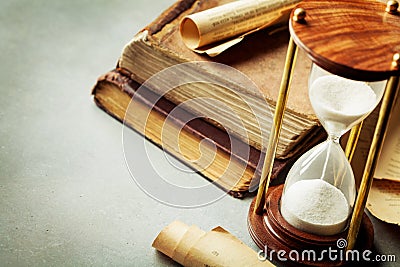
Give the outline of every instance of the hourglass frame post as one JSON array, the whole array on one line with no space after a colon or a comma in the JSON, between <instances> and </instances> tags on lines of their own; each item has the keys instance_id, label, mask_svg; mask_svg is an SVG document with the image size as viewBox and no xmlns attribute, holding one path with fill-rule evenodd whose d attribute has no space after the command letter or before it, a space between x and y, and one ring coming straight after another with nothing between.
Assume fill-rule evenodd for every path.
<instances>
[{"instance_id":1,"label":"hourglass frame post","mask_svg":"<svg viewBox=\"0 0 400 267\"><path fill-rule=\"evenodd\" d=\"M258 190L256 198L256 202L254 212L259 215L263 213L265 202L265 197L271 177L273 165L278 143L280 133L282 126L282 122L286 105L291 82L297 55L298 47L290 37L285 63L284 70L282 78L277 102L273 119L273 121L263 166Z\"/></svg>"},{"instance_id":2,"label":"hourglass frame post","mask_svg":"<svg viewBox=\"0 0 400 267\"><path fill-rule=\"evenodd\" d=\"M379 114L372 141L365 166L361 182L351 218L347 238L347 250L353 249L355 245L365 207L369 192L372 185L375 170L386 132L390 116L396 97L399 85L400 76L391 76L387 82Z\"/></svg>"},{"instance_id":3,"label":"hourglass frame post","mask_svg":"<svg viewBox=\"0 0 400 267\"><path fill-rule=\"evenodd\" d=\"M357 145L360 134L362 129L363 121L360 122L360 123L356 125L351 129L350 133L345 149L345 154L349 162L351 162Z\"/></svg>"}]
</instances>

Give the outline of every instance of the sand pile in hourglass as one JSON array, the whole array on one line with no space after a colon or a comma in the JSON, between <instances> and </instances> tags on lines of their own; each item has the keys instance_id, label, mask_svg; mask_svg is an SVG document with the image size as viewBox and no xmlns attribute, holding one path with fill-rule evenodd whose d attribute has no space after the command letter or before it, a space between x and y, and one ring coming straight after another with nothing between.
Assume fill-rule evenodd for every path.
<instances>
[{"instance_id":1,"label":"sand pile in hourglass","mask_svg":"<svg viewBox=\"0 0 400 267\"><path fill-rule=\"evenodd\" d=\"M326 174L325 169L316 173L314 177L308 177L292 184L285 192L282 198L281 212L286 221L295 227L304 231L321 235L330 235L340 233L346 226L348 217L350 213L353 203L349 203L342 191L325 180L335 180L330 177L324 177L321 173ZM377 96L370 86L365 83L349 80L336 76L331 75L317 78L310 87L310 100L317 115L330 136L337 140L351 125L372 111L376 104ZM321 166L321 168L326 168L326 166Z\"/></svg>"},{"instance_id":2,"label":"sand pile in hourglass","mask_svg":"<svg viewBox=\"0 0 400 267\"><path fill-rule=\"evenodd\" d=\"M320 120L324 125L329 134L347 130L350 125L373 110L375 106L377 97L372 88L364 82L349 80L336 76L330 75L317 78L310 87L310 100L315 111Z\"/></svg>"}]
</instances>

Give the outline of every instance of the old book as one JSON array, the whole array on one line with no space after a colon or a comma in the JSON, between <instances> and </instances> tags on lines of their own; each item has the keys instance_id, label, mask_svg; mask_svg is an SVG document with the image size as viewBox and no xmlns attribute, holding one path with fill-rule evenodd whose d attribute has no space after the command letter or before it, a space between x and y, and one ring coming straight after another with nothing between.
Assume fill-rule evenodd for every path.
<instances>
[{"instance_id":1,"label":"old book","mask_svg":"<svg viewBox=\"0 0 400 267\"><path fill-rule=\"evenodd\" d=\"M178 115L171 120L172 124L165 126L166 118L174 108L180 109L173 103L162 96L154 107L149 99L157 97L155 93L141 86L140 94L136 93L139 84L116 69L99 77L92 91L95 103L106 112L121 122L125 119L126 124L137 131L155 144L161 147L187 165L200 173L236 197L243 197L245 193L256 189L261 172L261 166L264 154L248 144L237 140L236 145L240 147L233 154L231 150L231 141L227 132L200 118L194 119L185 124L185 118L191 115L183 109L179 112L173 112ZM204 139L212 140L216 148L215 156L210 164L193 160L199 157L199 145ZM291 158L286 160L275 160L272 179L285 173L295 159ZM179 146L176 145L168 134L162 135L162 131L169 127L174 127L181 130L179 134ZM202 152L206 155L214 155L214 147L207 142L202 144ZM129 115L126 111L134 94L135 110ZM153 107L146 122L141 117L148 111L149 107ZM221 179L223 172L227 172L226 178ZM248 155L243 152L249 151Z\"/></svg>"},{"instance_id":2,"label":"old book","mask_svg":"<svg viewBox=\"0 0 400 267\"><path fill-rule=\"evenodd\" d=\"M269 131L271 124L271 113L264 111L260 125L254 116L254 110L250 109L246 102L237 99L237 95L244 95L255 96L251 99L253 106L260 107L268 103L273 110L277 99L286 53L289 34L287 30L280 31L271 35L267 29L260 31L248 36L242 42L213 58L195 53L187 48L181 39L179 31L179 24L184 16L196 12L220 5L230 1L218 0L179 0L150 24L134 36L132 41L126 45L117 66L128 71L132 79L142 83L161 71L181 63L196 62L216 62L235 68L251 79L259 89L261 94L255 94L240 82L232 82L232 76L219 66L206 68L193 64L185 69L185 75L208 79L212 77L214 83L192 83L184 84L166 92L159 89L169 83L173 84L182 74L172 75L162 79L153 79L145 85L149 88L177 105L195 99L216 99L224 105L216 105L211 101L198 101L184 107L194 114L208 118L212 118L221 114L219 121L209 120L218 127L223 127L241 139L259 150L265 147L265 138L262 134L262 130ZM303 53L299 52L278 146L277 157L283 159L295 156L302 152L305 143L317 143L323 139L324 133L313 111L308 98L308 89L307 85L311 62ZM230 108L234 114L240 117L240 123L235 122L231 116L227 115L226 106Z\"/></svg>"}]
</instances>

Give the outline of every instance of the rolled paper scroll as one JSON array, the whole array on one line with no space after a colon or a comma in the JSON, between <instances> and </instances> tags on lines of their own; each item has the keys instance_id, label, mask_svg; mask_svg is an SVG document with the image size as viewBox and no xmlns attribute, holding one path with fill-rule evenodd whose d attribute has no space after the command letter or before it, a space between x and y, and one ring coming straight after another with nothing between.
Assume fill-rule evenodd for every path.
<instances>
[{"instance_id":1,"label":"rolled paper scroll","mask_svg":"<svg viewBox=\"0 0 400 267\"><path fill-rule=\"evenodd\" d=\"M251 266L275 266L264 259L260 260L257 253L247 246L234 236L221 227L215 227L211 232L206 232L200 229L196 226L189 226L179 221L175 221L163 229L153 242L153 247L184 266L230 266L234 267Z\"/></svg>"},{"instance_id":2,"label":"rolled paper scroll","mask_svg":"<svg viewBox=\"0 0 400 267\"><path fill-rule=\"evenodd\" d=\"M218 54L242 40L244 36L253 32L287 20L289 12L301 0L240 0L186 16L182 20L180 26L180 31L182 39L186 46L195 52L206 53L212 56Z\"/></svg>"}]
</instances>

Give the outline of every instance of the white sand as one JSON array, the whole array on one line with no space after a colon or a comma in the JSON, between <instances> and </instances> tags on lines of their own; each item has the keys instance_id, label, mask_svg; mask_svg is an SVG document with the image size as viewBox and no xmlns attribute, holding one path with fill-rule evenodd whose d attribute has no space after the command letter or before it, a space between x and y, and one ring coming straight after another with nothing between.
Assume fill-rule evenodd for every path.
<instances>
[{"instance_id":1,"label":"white sand","mask_svg":"<svg viewBox=\"0 0 400 267\"><path fill-rule=\"evenodd\" d=\"M375 93L370 86L363 82L350 80L337 76L331 75L333 76L323 76L316 79L312 84L310 88L310 100L315 111L319 116L321 121L330 121L339 122L343 125L349 125L370 112L375 108L377 97ZM339 131L343 129L330 129L328 130Z\"/></svg>"},{"instance_id":2,"label":"white sand","mask_svg":"<svg viewBox=\"0 0 400 267\"><path fill-rule=\"evenodd\" d=\"M310 180L302 180L295 183L285 191L281 204L281 212L286 221L298 229L308 232L321 235L332 235L340 232L345 228L349 212L349 206L345 197L341 191L332 185L320 179L312 179Z\"/></svg>"}]
</instances>

